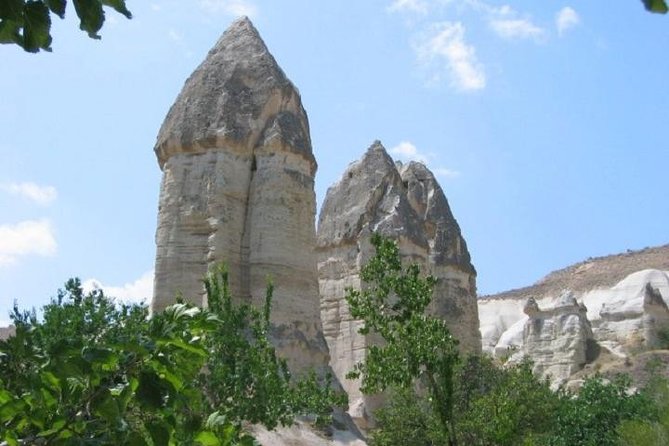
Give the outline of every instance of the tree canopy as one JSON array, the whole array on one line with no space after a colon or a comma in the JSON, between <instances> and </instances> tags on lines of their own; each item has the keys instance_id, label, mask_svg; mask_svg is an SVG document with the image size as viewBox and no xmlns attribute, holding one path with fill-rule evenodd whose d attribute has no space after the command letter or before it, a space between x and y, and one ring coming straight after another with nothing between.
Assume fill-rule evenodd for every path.
<instances>
[{"instance_id":1,"label":"tree canopy","mask_svg":"<svg viewBox=\"0 0 669 446\"><path fill-rule=\"evenodd\" d=\"M149 319L146 306L118 305L97 290L85 294L79 280L72 279L43 310L43 320L39 320L34 312L22 312L15 308L12 318L16 327L16 335L0 343L0 443L15 446L20 444L79 445L202 445L207 446L252 445L255 441L242 429L245 423L262 424L271 430L278 425L290 425L298 414L314 416L316 427L329 424L333 404L342 405L345 400L330 385L329 379L311 374L296 379L290 376L284 360L277 356L267 336L273 288L269 286L264 308L259 309L246 304L234 305L227 286L227 272L220 268L205 280L210 308L202 309L183 303L177 303Z\"/></svg>"},{"instance_id":2,"label":"tree canopy","mask_svg":"<svg viewBox=\"0 0 669 446\"><path fill-rule=\"evenodd\" d=\"M669 10L669 8L665 0L642 0L646 9L651 12L658 13L666 14Z\"/></svg>"},{"instance_id":3,"label":"tree canopy","mask_svg":"<svg viewBox=\"0 0 669 446\"><path fill-rule=\"evenodd\" d=\"M51 51L52 36L51 31L52 15L64 19L67 7L67 0L1 0L0 5L0 43L11 44L16 44L28 52ZM111 8L129 19L133 16L127 8L124 0L73 0L72 2L76 13L80 21L80 29L86 32L92 39L100 39L98 32L102 27L105 21L105 12L103 7Z\"/></svg>"}]
</instances>

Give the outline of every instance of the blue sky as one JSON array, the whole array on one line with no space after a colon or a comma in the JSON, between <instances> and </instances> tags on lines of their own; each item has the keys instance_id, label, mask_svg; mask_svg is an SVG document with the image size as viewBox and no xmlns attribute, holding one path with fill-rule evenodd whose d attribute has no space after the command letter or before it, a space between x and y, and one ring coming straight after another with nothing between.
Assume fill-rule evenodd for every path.
<instances>
[{"instance_id":1,"label":"blue sky","mask_svg":"<svg viewBox=\"0 0 669 446\"><path fill-rule=\"evenodd\" d=\"M669 17L647 14L639 1L596 2L582 1L379 0L338 2L237 0L148 1L126 0L135 18L129 21L109 10L101 41L90 40L78 29L72 10L66 20L54 19L53 53L29 54L3 44L0 50L0 323L16 298L22 308L44 305L69 276L102 284L111 293L130 300L150 292L160 172L152 148L161 122L184 82L232 20L242 13L250 16L280 65L299 89L310 120L314 151L319 165L316 184L319 206L327 188L377 138L399 159L422 159L437 174L465 237L477 269L479 291L484 294L531 284L548 272L585 258L668 243L669 82Z\"/></svg>"}]
</instances>

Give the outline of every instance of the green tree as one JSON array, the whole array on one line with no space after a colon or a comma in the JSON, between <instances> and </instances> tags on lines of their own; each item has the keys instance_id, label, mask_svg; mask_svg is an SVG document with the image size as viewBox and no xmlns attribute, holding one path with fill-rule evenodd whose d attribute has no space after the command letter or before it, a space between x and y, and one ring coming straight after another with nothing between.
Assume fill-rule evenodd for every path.
<instances>
[{"instance_id":1,"label":"green tree","mask_svg":"<svg viewBox=\"0 0 669 446\"><path fill-rule=\"evenodd\" d=\"M54 15L64 19L67 7L67 0L1 0L0 5L0 43L15 44L29 52L38 52L42 50L51 51L52 38L51 33L51 16ZM129 19L133 16L127 8L124 0L73 0L74 9L80 21L80 29L86 32L92 39L100 39L98 32L103 26L105 19L105 12L103 7L110 7Z\"/></svg>"},{"instance_id":2,"label":"green tree","mask_svg":"<svg viewBox=\"0 0 669 446\"><path fill-rule=\"evenodd\" d=\"M568 392L563 392L561 396L562 403L557 415L555 430L547 443L551 446L614 446L619 441L618 428L624 421L643 420L653 421L657 419L657 407L647 395L641 392L631 390L631 379L625 375L620 375L609 382L598 376L587 379L578 393L574 395Z\"/></svg>"},{"instance_id":3,"label":"green tree","mask_svg":"<svg viewBox=\"0 0 669 446\"><path fill-rule=\"evenodd\" d=\"M520 445L529 437L540 437L551 433L555 426L555 415L559 407L559 398L550 388L549 382L534 375L531 362L527 360L503 369L496 367L489 359L472 357L466 367L460 368L457 381L457 394L461 396L456 407L458 437L462 444L486 446L511 446Z\"/></svg>"},{"instance_id":4,"label":"green tree","mask_svg":"<svg viewBox=\"0 0 669 446\"><path fill-rule=\"evenodd\" d=\"M471 355L462 360L456 369L454 380L454 422L455 436L458 444L477 446L515 446L546 437L552 433L560 400L550 388L546 380L541 380L532 373L532 364L526 361L513 366L504 368L499 367L488 357ZM388 405L376 413L379 428L372 433L372 445L378 446L415 445L447 445L449 440L445 436L427 395L415 392L411 389L401 389L392 393Z\"/></svg>"},{"instance_id":5,"label":"green tree","mask_svg":"<svg viewBox=\"0 0 669 446\"><path fill-rule=\"evenodd\" d=\"M245 303L234 305L229 289L227 270L222 265L205 279L209 310L214 317L214 326L205 343L210 353L205 373L201 378L201 383L213 407L236 423L244 421L263 424L271 430L280 424L287 425L291 424L296 415L316 415L316 425L323 427L331 422L332 405L341 406L346 405L346 394L333 391L329 374L319 379L313 371L297 378L292 378L284 359L278 357L268 337L272 302L273 284L268 284L265 302L261 310Z\"/></svg>"},{"instance_id":6,"label":"green tree","mask_svg":"<svg viewBox=\"0 0 669 446\"><path fill-rule=\"evenodd\" d=\"M283 361L276 356L267 336L271 297L271 286L262 312L248 305L234 305L228 292L227 275L220 269L206 279L210 310L179 303L148 319L146 306L117 305L98 290L85 294L77 279L68 281L64 290L44 308L42 322L34 312L21 312L16 308L12 317L16 326L16 335L0 343L0 440L9 444L184 445L217 445L252 444L254 439L243 433L242 423L262 423L271 429L279 424L290 424L297 414L315 414L320 425L328 423L332 405L342 399L329 385L327 378L319 380L312 374L297 380L291 379Z\"/></svg>"},{"instance_id":7,"label":"green tree","mask_svg":"<svg viewBox=\"0 0 669 446\"><path fill-rule=\"evenodd\" d=\"M458 360L457 341L452 336L443 320L426 315L425 311L431 300L435 281L432 276L421 277L419 267L414 264L402 268L398 247L393 241L374 234L371 240L377 254L361 269L361 278L367 286L361 291L348 289L346 295L352 317L364 321L360 333L364 335L375 332L384 341L379 345L369 345L365 362L356 365L349 378L362 378L361 390L366 393L376 393L392 387L409 388L415 384L422 386L428 394L441 430L451 446L456 443L453 421L453 384L454 368Z\"/></svg>"},{"instance_id":8,"label":"green tree","mask_svg":"<svg viewBox=\"0 0 669 446\"><path fill-rule=\"evenodd\" d=\"M150 320L146 319L146 308L137 306L116 306L99 291L84 294L77 280L72 280L57 298L44 308L44 322L39 322L33 313L14 312L16 335L0 343L0 438L10 445L27 444L50 445L91 444L105 445L234 444L252 441L238 427L211 411L197 381L207 356L204 340L212 327L210 314L182 304L175 305Z\"/></svg>"}]
</instances>

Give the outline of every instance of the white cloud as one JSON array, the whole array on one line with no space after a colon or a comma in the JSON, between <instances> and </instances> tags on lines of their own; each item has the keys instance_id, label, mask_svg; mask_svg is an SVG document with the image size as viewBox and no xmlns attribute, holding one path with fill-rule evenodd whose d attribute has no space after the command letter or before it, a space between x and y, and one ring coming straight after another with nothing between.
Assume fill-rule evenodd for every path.
<instances>
[{"instance_id":1,"label":"white cloud","mask_svg":"<svg viewBox=\"0 0 669 446\"><path fill-rule=\"evenodd\" d=\"M459 22L442 22L433 24L414 47L420 64L428 71L428 83L435 84L440 83L444 70L448 73L451 86L463 91L472 91L484 89L486 85L486 78L483 65L478 62L475 48L464 41L465 27Z\"/></svg>"},{"instance_id":2,"label":"white cloud","mask_svg":"<svg viewBox=\"0 0 669 446\"><path fill-rule=\"evenodd\" d=\"M426 1L420 0L396 0L387 8L388 12L411 12L421 14L427 14L428 10L428 5Z\"/></svg>"},{"instance_id":3,"label":"white cloud","mask_svg":"<svg viewBox=\"0 0 669 446\"><path fill-rule=\"evenodd\" d=\"M133 282L126 283L120 286L113 286L105 285L97 279L87 279L82 284L84 291L88 292L94 289L102 289L106 296L113 298L118 301L124 303L133 303L148 302L152 299L153 291L154 271L152 270L145 273L139 278Z\"/></svg>"},{"instance_id":4,"label":"white cloud","mask_svg":"<svg viewBox=\"0 0 669 446\"><path fill-rule=\"evenodd\" d=\"M532 23L529 19L519 18L515 18L513 19L494 19L490 20L490 26L495 33L504 38L509 39L523 39L528 38L539 39L544 36L544 30Z\"/></svg>"},{"instance_id":5,"label":"white cloud","mask_svg":"<svg viewBox=\"0 0 669 446\"><path fill-rule=\"evenodd\" d=\"M404 161L417 161L427 165L429 160L436 158L433 154L426 154L419 151L415 144L409 141L401 141L398 145L391 148L389 153L396 155ZM459 172L454 170L442 167L436 167L438 168L431 169L434 174L447 179L451 179L460 176Z\"/></svg>"},{"instance_id":6,"label":"white cloud","mask_svg":"<svg viewBox=\"0 0 669 446\"><path fill-rule=\"evenodd\" d=\"M412 143L408 141L402 141L396 146L390 149L390 153L397 155L405 160L412 160L421 162L427 165L428 156L423 154L419 152L416 146Z\"/></svg>"},{"instance_id":7,"label":"white cloud","mask_svg":"<svg viewBox=\"0 0 669 446\"><path fill-rule=\"evenodd\" d=\"M576 11L570 7L563 7L556 15L555 23L558 31L559 35L563 35L563 33L572 28L576 26L580 23L580 18Z\"/></svg>"},{"instance_id":8,"label":"white cloud","mask_svg":"<svg viewBox=\"0 0 669 446\"><path fill-rule=\"evenodd\" d=\"M152 3L151 5L151 9L154 11L161 11L161 9L162 9L160 5L155 3Z\"/></svg>"},{"instance_id":9,"label":"white cloud","mask_svg":"<svg viewBox=\"0 0 669 446\"><path fill-rule=\"evenodd\" d=\"M32 255L45 256L52 256L56 254L57 245L51 224L48 220L27 220L14 225L8 224L0 225L0 267L10 265L16 263L19 257Z\"/></svg>"},{"instance_id":10,"label":"white cloud","mask_svg":"<svg viewBox=\"0 0 669 446\"><path fill-rule=\"evenodd\" d=\"M200 0L199 3L200 7L206 12L211 13L222 13L234 16L244 16L253 17L257 16L258 10L257 6L249 0Z\"/></svg>"},{"instance_id":11,"label":"white cloud","mask_svg":"<svg viewBox=\"0 0 669 446\"><path fill-rule=\"evenodd\" d=\"M11 183L0 185L0 189L5 191L11 194L21 196L30 200L31 200L40 205L47 205L53 202L57 197L57 190L52 186L41 186L31 182L23 182L21 183Z\"/></svg>"},{"instance_id":12,"label":"white cloud","mask_svg":"<svg viewBox=\"0 0 669 446\"><path fill-rule=\"evenodd\" d=\"M480 8L486 12L490 28L499 36L506 39L533 39L538 40L546 35L545 30L533 23L530 17L525 14L520 14L509 5L495 6L485 3L480 2Z\"/></svg>"}]
</instances>

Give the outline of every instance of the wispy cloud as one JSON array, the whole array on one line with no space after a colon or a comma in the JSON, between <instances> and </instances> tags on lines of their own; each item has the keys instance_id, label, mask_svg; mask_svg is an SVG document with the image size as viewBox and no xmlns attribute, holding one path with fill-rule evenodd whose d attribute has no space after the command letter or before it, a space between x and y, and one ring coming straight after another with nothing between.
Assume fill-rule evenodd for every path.
<instances>
[{"instance_id":1,"label":"wispy cloud","mask_svg":"<svg viewBox=\"0 0 669 446\"><path fill-rule=\"evenodd\" d=\"M422 14L427 14L428 10L428 3L423 0L395 0L387 9L388 12L408 12Z\"/></svg>"},{"instance_id":2,"label":"wispy cloud","mask_svg":"<svg viewBox=\"0 0 669 446\"><path fill-rule=\"evenodd\" d=\"M482 90L486 85L486 77L483 65L477 60L476 49L465 41L465 26L459 22L439 22L431 25L428 29L417 41L414 46L418 61L427 74L428 84L439 84L443 80L445 73L453 87L461 91L471 91Z\"/></svg>"},{"instance_id":3,"label":"wispy cloud","mask_svg":"<svg viewBox=\"0 0 669 446\"><path fill-rule=\"evenodd\" d=\"M528 14L521 14L508 5L494 6L484 2L476 2L479 10L483 11L488 18L488 23L493 32L502 38L514 40L527 39L531 39L538 40L544 37L546 33L544 29L534 23Z\"/></svg>"},{"instance_id":4,"label":"wispy cloud","mask_svg":"<svg viewBox=\"0 0 669 446\"><path fill-rule=\"evenodd\" d=\"M580 24L580 18L576 11L570 7L567 6L562 8L556 15L555 21L556 27L560 36L562 36L564 32Z\"/></svg>"},{"instance_id":5,"label":"wispy cloud","mask_svg":"<svg viewBox=\"0 0 669 446\"><path fill-rule=\"evenodd\" d=\"M41 186L32 182L22 182L20 183L9 183L0 185L0 190L2 190L13 195L17 195L30 200L40 205L48 205L57 199L57 190L52 186Z\"/></svg>"},{"instance_id":6,"label":"wispy cloud","mask_svg":"<svg viewBox=\"0 0 669 446\"><path fill-rule=\"evenodd\" d=\"M409 141L401 141L400 143L389 150L391 154L395 155L403 161L417 161L427 165L433 161L436 158L434 154L421 152L416 146L415 144ZM434 175L450 179L460 176L459 172L455 170L443 167L431 168Z\"/></svg>"},{"instance_id":7,"label":"wispy cloud","mask_svg":"<svg viewBox=\"0 0 669 446\"><path fill-rule=\"evenodd\" d=\"M535 39L539 39L543 37L545 33L543 29L532 23L529 19L519 18L513 19L494 19L490 20L490 27L498 36L508 39L525 39L530 38Z\"/></svg>"},{"instance_id":8,"label":"wispy cloud","mask_svg":"<svg viewBox=\"0 0 669 446\"><path fill-rule=\"evenodd\" d=\"M401 141L398 145L391 148L390 153L397 155L404 160L412 160L421 162L427 164L428 160L428 156L423 154L419 152L417 148L412 142L406 141Z\"/></svg>"},{"instance_id":9,"label":"wispy cloud","mask_svg":"<svg viewBox=\"0 0 669 446\"><path fill-rule=\"evenodd\" d=\"M258 13L258 7L252 2L248 0L199 0L200 7L207 13L222 13L233 16L242 16L255 17Z\"/></svg>"},{"instance_id":10,"label":"wispy cloud","mask_svg":"<svg viewBox=\"0 0 669 446\"><path fill-rule=\"evenodd\" d=\"M124 303L132 303L149 302L153 294L153 290L154 270L146 272L139 278L131 282L118 286L105 285L100 281L94 278L85 280L82 284L84 291L88 292L95 289L100 289L104 291L105 295L118 301Z\"/></svg>"},{"instance_id":11,"label":"wispy cloud","mask_svg":"<svg viewBox=\"0 0 669 446\"><path fill-rule=\"evenodd\" d=\"M52 226L48 220L28 220L13 225L9 224L0 225L0 267L11 265L16 263L20 257L33 255L42 256L51 256L55 255L57 249L57 245Z\"/></svg>"}]
</instances>

